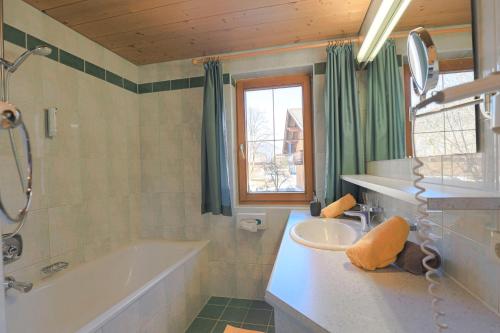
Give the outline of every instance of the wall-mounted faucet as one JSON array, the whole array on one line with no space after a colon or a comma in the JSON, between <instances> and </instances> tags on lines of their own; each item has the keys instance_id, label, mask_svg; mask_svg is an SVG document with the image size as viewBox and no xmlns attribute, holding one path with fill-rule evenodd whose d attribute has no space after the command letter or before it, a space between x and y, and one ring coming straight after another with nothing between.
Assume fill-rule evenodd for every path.
<instances>
[{"instance_id":1,"label":"wall-mounted faucet","mask_svg":"<svg viewBox=\"0 0 500 333\"><path fill-rule=\"evenodd\" d=\"M26 293L32 290L33 284L28 282L21 282L17 281L11 276L7 276L2 284L4 286L5 290L14 289L20 292L25 293Z\"/></svg>"}]
</instances>

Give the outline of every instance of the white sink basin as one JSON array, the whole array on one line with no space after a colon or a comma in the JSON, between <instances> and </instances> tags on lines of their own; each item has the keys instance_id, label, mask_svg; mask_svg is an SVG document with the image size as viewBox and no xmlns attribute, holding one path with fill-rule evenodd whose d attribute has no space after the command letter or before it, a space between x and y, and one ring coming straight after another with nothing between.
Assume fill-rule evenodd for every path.
<instances>
[{"instance_id":1,"label":"white sink basin","mask_svg":"<svg viewBox=\"0 0 500 333\"><path fill-rule=\"evenodd\" d=\"M314 248L338 251L343 251L359 239L361 235L359 228L354 227L355 223L354 221L342 219L323 219L315 218L299 223L292 228L290 233L293 240L303 245Z\"/></svg>"}]
</instances>

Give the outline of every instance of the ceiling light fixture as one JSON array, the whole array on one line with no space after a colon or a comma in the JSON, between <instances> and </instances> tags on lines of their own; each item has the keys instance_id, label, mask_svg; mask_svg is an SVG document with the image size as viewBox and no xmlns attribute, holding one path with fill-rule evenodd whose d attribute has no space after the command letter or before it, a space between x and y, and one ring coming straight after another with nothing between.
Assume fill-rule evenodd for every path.
<instances>
[{"instance_id":1,"label":"ceiling light fixture","mask_svg":"<svg viewBox=\"0 0 500 333\"><path fill-rule=\"evenodd\" d=\"M360 35L363 39L362 44L357 56L358 63L364 63L372 61L378 53L386 40L395 27L401 17L407 8L411 0L372 0L366 15L360 31Z\"/></svg>"}]
</instances>

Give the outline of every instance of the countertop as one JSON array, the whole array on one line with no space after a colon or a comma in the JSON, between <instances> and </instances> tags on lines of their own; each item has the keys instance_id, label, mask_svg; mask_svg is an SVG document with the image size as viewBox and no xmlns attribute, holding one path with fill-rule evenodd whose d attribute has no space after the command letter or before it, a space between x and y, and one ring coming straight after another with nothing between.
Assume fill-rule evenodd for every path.
<instances>
[{"instance_id":1,"label":"countertop","mask_svg":"<svg viewBox=\"0 0 500 333\"><path fill-rule=\"evenodd\" d=\"M269 303L295 318L312 331L339 332L368 332L372 333L383 332L434 332L431 307L431 299L427 292L427 282L423 276L416 276L392 266L371 272L362 270L352 265L344 252L313 249L300 245L291 239L290 230L296 224L311 217L308 211L294 210L290 214L270 280L266 290L266 299ZM448 332L496 332L500 332L500 317L488 309L479 301L447 277L441 279L442 283L441 294L445 298L440 307L446 312L445 321L449 326Z\"/></svg>"}]
</instances>

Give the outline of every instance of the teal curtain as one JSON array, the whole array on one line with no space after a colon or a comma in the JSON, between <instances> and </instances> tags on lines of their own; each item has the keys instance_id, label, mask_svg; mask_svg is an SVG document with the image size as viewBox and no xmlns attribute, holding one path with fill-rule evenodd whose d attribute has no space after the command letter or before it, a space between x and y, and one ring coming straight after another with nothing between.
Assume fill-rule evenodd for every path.
<instances>
[{"instance_id":1,"label":"teal curtain","mask_svg":"<svg viewBox=\"0 0 500 333\"><path fill-rule=\"evenodd\" d=\"M340 179L341 174L363 174L365 170L364 153L362 142L357 85L355 70L355 64L352 45L334 45L327 48L327 56L325 92L326 156L325 189L325 200L327 204L339 198L347 193L352 193L355 197L358 196L358 187Z\"/></svg>"},{"instance_id":2,"label":"teal curtain","mask_svg":"<svg viewBox=\"0 0 500 333\"><path fill-rule=\"evenodd\" d=\"M401 73L397 60L395 44L393 40L388 40L384 45L374 61L368 64L367 73L368 86L367 105L366 128L366 161L377 160L397 159L405 157L405 117L404 96Z\"/></svg>"},{"instance_id":3,"label":"teal curtain","mask_svg":"<svg viewBox=\"0 0 500 333\"><path fill-rule=\"evenodd\" d=\"M202 189L202 213L206 213L210 212L215 215L221 214L227 216L232 216L226 149L225 140L225 131L222 65L217 61L209 61L204 65L205 71L202 130L201 167Z\"/></svg>"}]
</instances>

